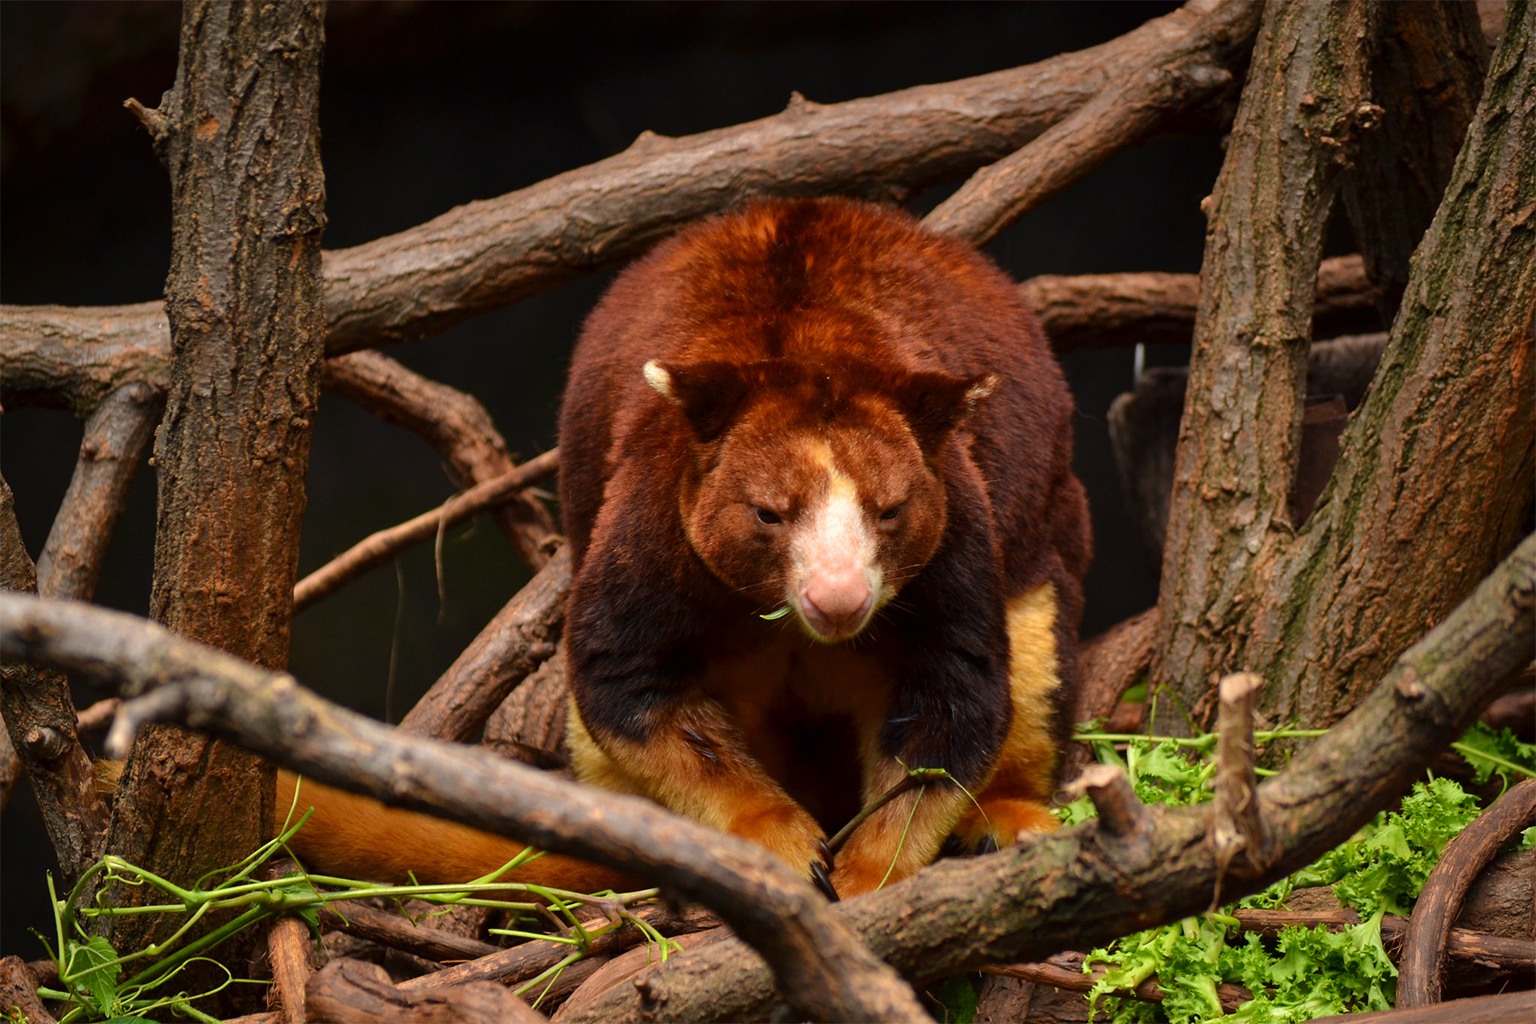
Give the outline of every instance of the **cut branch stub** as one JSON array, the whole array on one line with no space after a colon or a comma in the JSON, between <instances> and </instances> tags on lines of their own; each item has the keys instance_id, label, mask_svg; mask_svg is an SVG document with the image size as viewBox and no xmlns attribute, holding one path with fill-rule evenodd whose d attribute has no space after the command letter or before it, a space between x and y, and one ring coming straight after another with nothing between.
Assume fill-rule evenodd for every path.
<instances>
[{"instance_id":1,"label":"cut branch stub","mask_svg":"<svg viewBox=\"0 0 1536 1024\"><path fill-rule=\"evenodd\" d=\"M1219 907L1220 877L1232 869L1234 858L1241 854L1243 861L1237 872L1243 874L1262 874L1267 867L1266 834L1257 799L1253 739L1253 709L1264 681L1253 673L1239 673L1225 677L1218 686L1219 702L1214 807L1209 837L1218 867L1218 885L1212 903Z\"/></svg>"},{"instance_id":2,"label":"cut branch stub","mask_svg":"<svg viewBox=\"0 0 1536 1024\"><path fill-rule=\"evenodd\" d=\"M1086 767L1065 789L1072 800L1085 793L1094 805L1097 812L1101 832L1120 840L1133 840L1146 837L1152 823L1147 808L1140 800L1124 771L1119 766L1097 764Z\"/></svg>"}]
</instances>

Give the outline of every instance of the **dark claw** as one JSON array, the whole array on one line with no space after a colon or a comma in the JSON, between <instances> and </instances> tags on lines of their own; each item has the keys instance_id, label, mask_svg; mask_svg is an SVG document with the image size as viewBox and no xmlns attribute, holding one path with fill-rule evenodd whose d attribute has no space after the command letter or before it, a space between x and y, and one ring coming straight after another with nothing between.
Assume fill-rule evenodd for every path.
<instances>
[{"instance_id":1,"label":"dark claw","mask_svg":"<svg viewBox=\"0 0 1536 1024\"><path fill-rule=\"evenodd\" d=\"M995 838L990 833L978 843L975 853L979 855L987 854L997 852L1000 848Z\"/></svg>"},{"instance_id":2,"label":"dark claw","mask_svg":"<svg viewBox=\"0 0 1536 1024\"><path fill-rule=\"evenodd\" d=\"M834 864L834 856L826 842L823 838L817 842L817 852L820 860L812 863L811 870L812 880L817 887L830 902L837 902L840 898L832 884L829 876Z\"/></svg>"},{"instance_id":3,"label":"dark claw","mask_svg":"<svg viewBox=\"0 0 1536 1024\"><path fill-rule=\"evenodd\" d=\"M820 862L812 862L811 867L811 876L814 884L830 902L837 902L840 898L832 884L826 869Z\"/></svg>"}]
</instances>

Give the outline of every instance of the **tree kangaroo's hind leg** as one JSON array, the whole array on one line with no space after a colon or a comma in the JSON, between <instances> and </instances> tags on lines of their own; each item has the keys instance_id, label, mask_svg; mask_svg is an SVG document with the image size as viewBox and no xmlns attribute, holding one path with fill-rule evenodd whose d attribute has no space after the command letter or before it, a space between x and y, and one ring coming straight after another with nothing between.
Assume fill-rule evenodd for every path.
<instances>
[{"instance_id":1,"label":"tree kangaroo's hind leg","mask_svg":"<svg viewBox=\"0 0 1536 1024\"><path fill-rule=\"evenodd\" d=\"M1010 644L1010 687L1014 716L994 773L955 828L955 834L970 849L982 848L989 838L998 846L1012 845L1021 833L1053 831L1058 823L1048 806L1054 791L1059 761L1057 691L1062 686L1055 628L1058 611L1056 587L1047 581L1007 602L1007 622Z\"/></svg>"}]
</instances>

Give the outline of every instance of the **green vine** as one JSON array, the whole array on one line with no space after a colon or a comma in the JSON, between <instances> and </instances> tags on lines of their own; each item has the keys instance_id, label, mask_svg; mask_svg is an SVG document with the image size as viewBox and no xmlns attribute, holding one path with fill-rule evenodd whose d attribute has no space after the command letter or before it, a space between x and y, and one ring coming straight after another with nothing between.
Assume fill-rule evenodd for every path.
<instances>
[{"instance_id":1,"label":"green vine","mask_svg":"<svg viewBox=\"0 0 1536 1024\"><path fill-rule=\"evenodd\" d=\"M594 939L624 926L634 926L665 960L674 945L630 911L635 904L656 898L658 890L582 894L532 884L492 881L541 855L528 849L495 871L469 883L449 885L387 885L297 871L271 880L252 879L254 874L277 854L291 855L286 843L308 821L308 814L237 864L210 872L185 888L114 855L106 855L85 871L66 898L59 900L51 873L46 879L53 902L54 932L52 941L39 934L58 970L59 988L39 988L39 997L67 1004L58 1024L104 1021L126 1024L172 1015L208 1022L218 1020L194 1005L234 984L268 984L238 977L207 955L233 936L278 915L297 915L319 937L319 908L370 897L420 900L443 909L463 905L499 908L520 917L551 920L560 930L559 935L512 929L492 930L511 937L546 939L571 945L570 955L515 990L521 996L539 988L535 1006L567 967L585 957ZM120 954L106 938L85 927L95 919L146 914L185 916L171 936L135 952ZM220 984L200 992L168 991L179 973L193 962L214 963L226 976ZM128 907L110 906L109 889L122 886L149 886L166 895L167 901ZM236 916L203 934L188 938L202 919L226 910ZM583 924L574 911L583 907L598 907L608 919L600 928ZM95 897L88 905L82 902L95 881ZM507 899L508 894L523 894L525 899Z\"/></svg>"}]
</instances>

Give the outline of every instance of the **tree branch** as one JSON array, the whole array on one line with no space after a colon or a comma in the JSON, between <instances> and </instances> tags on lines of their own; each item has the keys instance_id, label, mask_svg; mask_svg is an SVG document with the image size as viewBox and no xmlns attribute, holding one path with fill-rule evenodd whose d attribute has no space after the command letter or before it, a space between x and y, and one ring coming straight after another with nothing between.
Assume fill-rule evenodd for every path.
<instances>
[{"instance_id":1,"label":"tree branch","mask_svg":"<svg viewBox=\"0 0 1536 1024\"><path fill-rule=\"evenodd\" d=\"M1139 343L1189 345L1193 334L1200 289L1198 275L1151 272L1077 275L1040 275L1020 283L1019 292L1037 314L1057 353L1083 348L1125 347ZM1313 316L1313 336L1323 337L1378 329L1379 323L1360 256L1340 256L1323 260L1319 268Z\"/></svg>"},{"instance_id":2,"label":"tree branch","mask_svg":"<svg viewBox=\"0 0 1536 1024\"><path fill-rule=\"evenodd\" d=\"M1536 312L1536 231L1532 231L1529 182L1536 179L1536 5L1511 8L1508 30L1492 62L1482 98L1439 213L1416 253L1410 282L1369 393L1346 427L1333 477L1299 537L1275 534L1268 574L1247 582L1248 612L1215 615L1224 626L1207 628L1199 642L1228 654L1228 668L1262 667L1267 683L1259 708L1270 719L1326 725L1363 696L1363 690L1427 624L1439 621L1526 532L1536 492L1536 344L1532 344ZM1161 677L1180 676L1186 700L1197 682L1182 670ZM1200 619L1194 606L1163 613Z\"/></svg>"},{"instance_id":3,"label":"tree branch","mask_svg":"<svg viewBox=\"0 0 1536 1024\"><path fill-rule=\"evenodd\" d=\"M631 259L683 225L753 195L813 195L836 191L883 197L954 179L1014 151L1091 99L1119 74L1184 36L1209 0L1197 0L1104 44L993 74L830 105L796 99L782 114L678 139L645 133L625 152L491 200L470 203L414 228L352 248L324 254L328 354L428 338L467 318ZM169 334L161 303L88 308L0 306L0 403L67 405L83 420L106 393L129 380L164 380Z\"/></svg>"},{"instance_id":4,"label":"tree branch","mask_svg":"<svg viewBox=\"0 0 1536 1024\"><path fill-rule=\"evenodd\" d=\"M1181 424L1159 595L1159 650L1154 662L1153 683L1173 686L1174 698L1160 701L1158 731L1185 729L1180 716L1204 697L1213 677L1244 665L1219 664L1225 651L1209 641L1212 624L1224 625L1248 610L1249 591L1276 539L1292 530L1291 506L1310 340L1313 285L1321 258L1323 232L1345 159L1370 119L1366 71L1377 8L1359 0L1327 4L1267 5L1228 150L1212 199L1184 418Z\"/></svg>"},{"instance_id":5,"label":"tree branch","mask_svg":"<svg viewBox=\"0 0 1536 1024\"><path fill-rule=\"evenodd\" d=\"M370 569L389 561L406 549L475 514L509 500L520 491L552 474L558 465L558 450L552 449L500 477L485 481L454 496L437 508L421 514L402 524L376 532L299 581L292 592L295 613L339 589L346 583Z\"/></svg>"},{"instance_id":6,"label":"tree branch","mask_svg":"<svg viewBox=\"0 0 1536 1024\"><path fill-rule=\"evenodd\" d=\"M64 673L0 660L0 715L4 721L4 742L0 744L0 809L6 804L24 768L31 784L49 837L69 885L100 856L109 820L106 803L97 791L91 759L79 741L76 714ZM35 592L37 580L34 566L23 545L10 488L0 476L0 591Z\"/></svg>"},{"instance_id":7,"label":"tree branch","mask_svg":"<svg viewBox=\"0 0 1536 1024\"><path fill-rule=\"evenodd\" d=\"M151 615L169 629L275 669L287 663L306 474L325 329L320 261L326 199L319 147L319 66L324 39L323 6L318 0L280 4L249 0L191 0L183 6L176 81L160 102L165 133L155 141L171 182L171 258L165 291L173 356L155 453L158 496ZM178 729L156 726L134 747L118 786L106 848L181 885L237 860L273 834L274 770L245 752ZM116 915L97 919L119 949L136 952L168 934L152 916ZM110 898L127 908L146 898L145 887L113 887Z\"/></svg>"},{"instance_id":8,"label":"tree branch","mask_svg":"<svg viewBox=\"0 0 1536 1024\"><path fill-rule=\"evenodd\" d=\"M323 388L353 401L385 421L400 425L423 437L448 463L460 488L467 488L513 471L517 467L484 405L471 395L417 374L390 357L375 351L365 350L331 358L322 363L321 382ZM532 495L519 494L490 513L526 563L538 571L553 554L547 546L558 531L546 506Z\"/></svg>"},{"instance_id":9,"label":"tree branch","mask_svg":"<svg viewBox=\"0 0 1536 1024\"><path fill-rule=\"evenodd\" d=\"M1152 54L1129 73L1113 80L1088 102L1013 154L979 171L924 219L925 227L981 245L1124 150L1140 144L1164 128L1170 118L1233 90L1258 26L1261 5L1247 0L1222 0L1205 11L1186 33Z\"/></svg>"},{"instance_id":10,"label":"tree branch","mask_svg":"<svg viewBox=\"0 0 1536 1024\"><path fill-rule=\"evenodd\" d=\"M783 989L818 1018L902 1021L927 1019L911 991L858 941L820 896L767 850L678 817L645 801L576 785L476 749L413 738L321 700L285 675L269 672L125 614L17 595L0 594L0 658L61 666L138 698L124 703L108 740L108 751L121 755L146 721L179 721L240 743L257 754L321 782L364 793L389 804L454 818L537 846L653 878L711 906L774 965Z\"/></svg>"},{"instance_id":11,"label":"tree branch","mask_svg":"<svg viewBox=\"0 0 1536 1024\"><path fill-rule=\"evenodd\" d=\"M397 726L402 733L463 743L474 738L508 693L555 653L555 640L563 624L572 575L572 561L569 546L562 546L555 557L505 605Z\"/></svg>"},{"instance_id":12,"label":"tree branch","mask_svg":"<svg viewBox=\"0 0 1536 1024\"><path fill-rule=\"evenodd\" d=\"M1500 849L1524 829L1536 825L1536 779L1527 779L1507 791L1485 812L1449 842L1424 886L1409 923L1404 948L1397 997L1399 1010L1429 1006L1441 1001L1441 962L1455 920L1466 895L1479 872L1497 855Z\"/></svg>"},{"instance_id":13,"label":"tree branch","mask_svg":"<svg viewBox=\"0 0 1536 1024\"><path fill-rule=\"evenodd\" d=\"M1363 138L1342 184L1341 198L1362 253L1383 323L1391 324L1410 274L1410 260L1440 203L1480 95L1486 67L1485 47L1474 4L1391 3L1383 5L1376 53L1370 69L1372 100L1392 114Z\"/></svg>"},{"instance_id":14,"label":"tree branch","mask_svg":"<svg viewBox=\"0 0 1536 1024\"><path fill-rule=\"evenodd\" d=\"M75 471L38 560L38 590L44 596L88 601L94 594L106 548L126 504L128 489L147 453L163 408L164 395L143 382L131 382L108 394L87 421Z\"/></svg>"}]
</instances>

